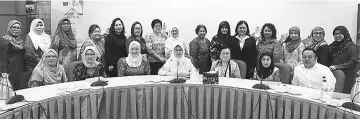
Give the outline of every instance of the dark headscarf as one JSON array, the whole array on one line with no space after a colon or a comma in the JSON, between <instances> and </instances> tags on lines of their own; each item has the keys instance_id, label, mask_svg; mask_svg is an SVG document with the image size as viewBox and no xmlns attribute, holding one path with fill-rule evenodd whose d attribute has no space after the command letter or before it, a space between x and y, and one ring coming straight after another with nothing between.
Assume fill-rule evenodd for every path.
<instances>
[{"instance_id":1,"label":"dark headscarf","mask_svg":"<svg viewBox=\"0 0 360 120\"><path fill-rule=\"evenodd\" d=\"M71 48L77 48L77 43L75 39L75 35L73 33L70 20L66 18L62 18L59 22L57 28L55 32L55 36L56 35L64 40L64 42L68 44ZM69 21L70 23L70 29L68 31L64 31L62 27L62 23L65 21Z\"/></svg>"},{"instance_id":2,"label":"dark headscarf","mask_svg":"<svg viewBox=\"0 0 360 120\"><path fill-rule=\"evenodd\" d=\"M349 33L346 27L342 26L338 26L334 29L333 34L334 36L335 31L338 30L344 35L344 39L341 41L335 41L329 45L331 57L331 59L333 59L340 54L346 51L349 46L354 45L355 45L351 38Z\"/></svg>"},{"instance_id":3,"label":"dark headscarf","mask_svg":"<svg viewBox=\"0 0 360 120\"><path fill-rule=\"evenodd\" d=\"M126 42L125 29L123 22L120 18L115 18L112 22L111 27L110 25L110 29L109 33L110 32L108 36L109 37L113 39L117 45L120 45L125 43ZM115 29L115 25L116 21L120 21L123 26L123 30L122 30L120 35L116 34Z\"/></svg>"},{"instance_id":4,"label":"dark headscarf","mask_svg":"<svg viewBox=\"0 0 360 120\"><path fill-rule=\"evenodd\" d=\"M219 42L222 42L226 45L228 42L230 38L230 35L231 31L229 23L226 21L222 21L219 25L217 35L221 41ZM221 33L222 26L223 28L225 26L228 30L227 34L225 34L225 35Z\"/></svg>"},{"instance_id":5,"label":"dark headscarf","mask_svg":"<svg viewBox=\"0 0 360 120\"><path fill-rule=\"evenodd\" d=\"M259 60L258 61L257 74L260 78L264 79L270 76L273 72L275 67L274 64L273 53L269 52L265 52L263 53L262 53ZM270 66L266 68L262 65L261 60L264 56L269 56L271 60Z\"/></svg>"},{"instance_id":6,"label":"dark headscarf","mask_svg":"<svg viewBox=\"0 0 360 120\"><path fill-rule=\"evenodd\" d=\"M301 41L300 34L300 29L296 26L294 26L290 28L289 31L289 35L284 42L286 47L287 52L291 53L300 45ZM297 40L293 40L290 38L290 34L293 30L294 31L298 34L298 38Z\"/></svg>"}]
</instances>

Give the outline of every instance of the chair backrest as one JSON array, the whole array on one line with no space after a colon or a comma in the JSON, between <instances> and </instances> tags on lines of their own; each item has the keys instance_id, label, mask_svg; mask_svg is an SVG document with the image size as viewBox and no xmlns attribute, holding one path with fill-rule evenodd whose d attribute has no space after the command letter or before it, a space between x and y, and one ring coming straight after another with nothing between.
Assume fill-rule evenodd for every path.
<instances>
[{"instance_id":1,"label":"chair backrest","mask_svg":"<svg viewBox=\"0 0 360 120\"><path fill-rule=\"evenodd\" d=\"M336 70L332 71L332 72L336 79L335 89L334 92L344 93L343 92L345 79L345 75L343 71L341 70Z\"/></svg>"},{"instance_id":2,"label":"chair backrest","mask_svg":"<svg viewBox=\"0 0 360 120\"><path fill-rule=\"evenodd\" d=\"M275 63L274 66L278 68L281 76L281 82L285 84L291 84L292 71L291 67L287 64L281 63Z\"/></svg>"},{"instance_id":3,"label":"chair backrest","mask_svg":"<svg viewBox=\"0 0 360 120\"><path fill-rule=\"evenodd\" d=\"M76 65L80 64L83 62L81 61L75 61L71 62L65 71L66 71L67 79L68 77L68 82L74 81L74 76L75 76L73 71L74 71Z\"/></svg>"},{"instance_id":4,"label":"chair backrest","mask_svg":"<svg viewBox=\"0 0 360 120\"><path fill-rule=\"evenodd\" d=\"M245 62L241 60L237 60L233 59L232 60L237 63L240 71L241 77L243 79L247 78L246 77L247 71L247 67Z\"/></svg>"}]
</instances>

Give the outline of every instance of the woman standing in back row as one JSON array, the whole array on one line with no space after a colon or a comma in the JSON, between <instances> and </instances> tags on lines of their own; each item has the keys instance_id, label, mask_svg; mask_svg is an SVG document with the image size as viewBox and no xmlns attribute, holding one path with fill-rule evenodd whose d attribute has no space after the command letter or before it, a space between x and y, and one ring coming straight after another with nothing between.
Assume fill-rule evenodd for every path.
<instances>
[{"instance_id":1,"label":"woman standing in back row","mask_svg":"<svg viewBox=\"0 0 360 120\"><path fill-rule=\"evenodd\" d=\"M59 63L63 65L65 70L66 70L68 66L71 62L76 61L77 57L77 42L73 33L70 20L66 18L64 18L59 21L57 28L53 37L53 40L51 44L50 48L55 50L56 51L57 51L59 59Z\"/></svg>"},{"instance_id":2,"label":"woman standing in back row","mask_svg":"<svg viewBox=\"0 0 360 120\"><path fill-rule=\"evenodd\" d=\"M104 61L105 70L108 76L111 77L117 77L117 63L120 58L125 57L127 56L125 42L126 44L125 28L123 22L120 18L115 18L112 22L110 29L109 34L106 38L105 43L105 63Z\"/></svg>"}]
</instances>

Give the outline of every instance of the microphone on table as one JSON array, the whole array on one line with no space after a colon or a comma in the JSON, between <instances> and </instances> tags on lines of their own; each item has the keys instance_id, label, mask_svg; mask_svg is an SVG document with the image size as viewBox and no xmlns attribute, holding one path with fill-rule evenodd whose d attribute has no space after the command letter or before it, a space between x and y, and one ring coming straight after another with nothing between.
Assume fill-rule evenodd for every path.
<instances>
[{"instance_id":1,"label":"microphone on table","mask_svg":"<svg viewBox=\"0 0 360 120\"><path fill-rule=\"evenodd\" d=\"M91 86L95 87L96 86L107 86L108 85L106 81L101 81L100 78L100 73L98 68L96 66L96 69L98 73L98 80L94 82L89 86Z\"/></svg>"},{"instance_id":2,"label":"microphone on table","mask_svg":"<svg viewBox=\"0 0 360 120\"><path fill-rule=\"evenodd\" d=\"M354 99L360 92L359 92L357 93L353 96L353 97L351 102L346 102L342 104L342 107L353 110L358 111L360 112L360 106L359 105L354 103Z\"/></svg>"},{"instance_id":3,"label":"microphone on table","mask_svg":"<svg viewBox=\"0 0 360 120\"><path fill-rule=\"evenodd\" d=\"M185 79L181 78L180 79L178 75L178 71L179 61L177 64L177 77L169 81L171 83L184 83L187 81Z\"/></svg>"},{"instance_id":4,"label":"microphone on table","mask_svg":"<svg viewBox=\"0 0 360 120\"><path fill-rule=\"evenodd\" d=\"M257 89L261 89L266 90L270 89L269 86L266 85L262 83L262 82L264 78L263 79L263 74L261 74L260 80L261 82L257 84L256 83L253 87L252 85L252 88Z\"/></svg>"},{"instance_id":5,"label":"microphone on table","mask_svg":"<svg viewBox=\"0 0 360 120\"><path fill-rule=\"evenodd\" d=\"M10 97L6 100L6 104L11 104L19 102L24 100L24 96L22 95L17 95L14 89L10 86L0 82L0 84L5 86L11 89L12 91L13 89L14 95L15 96ZM3 80L4 78L8 78L8 75L10 74L2 73Z\"/></svg>"}]
</instances>

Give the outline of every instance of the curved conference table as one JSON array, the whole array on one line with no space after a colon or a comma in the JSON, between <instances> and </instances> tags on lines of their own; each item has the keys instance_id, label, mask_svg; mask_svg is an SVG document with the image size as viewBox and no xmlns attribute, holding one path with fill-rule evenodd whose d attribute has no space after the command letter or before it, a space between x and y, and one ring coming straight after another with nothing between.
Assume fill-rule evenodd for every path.
<instances>
[{"instance_id":1,"label":"curved conference table","mask_svg":"<svg viewBox=\"0 0 360 120\"><path fill-rule=\"evenodd\" d=\"M219 78L219 85L207 85L195 79L190 80L183 84L174 84L155 81L168 80L172 78L161 76L134 76L132 77L125 77L107 78L109 85L104 87L89 87L90 83L93 79L83 81L71 82L32 88L17 91L17 94L23 95L27 101L37 101L35 102L21 102L15 104L23 104L18 107L1 113L0 119L6 118L17 119L58 118L62 119L79 118L85 119L98 118L140 118L144 119L175 118L200 118L204 119L213 118L229 118L233 119L244 118L262 119L266 118L281 119L307 119L334 119L338 118L342 119L347 118L347 119L360 118L360 113L339 107L330 106L326 103L310 98L320 92L318 90L289 85L292 89L300 91L301 95L293 95L286 93L279 93L274 90L268 90L268 91L252 89L251 87L260 81L230 78ZM273 82L266 82L270 87L283 86L281 83ZM349 101L348 94L346 98L333 100L340 102ZM337 96L333 92L326 95ZM202 78L198 75L197 79Z\"/></svg>"}]
</instances>

